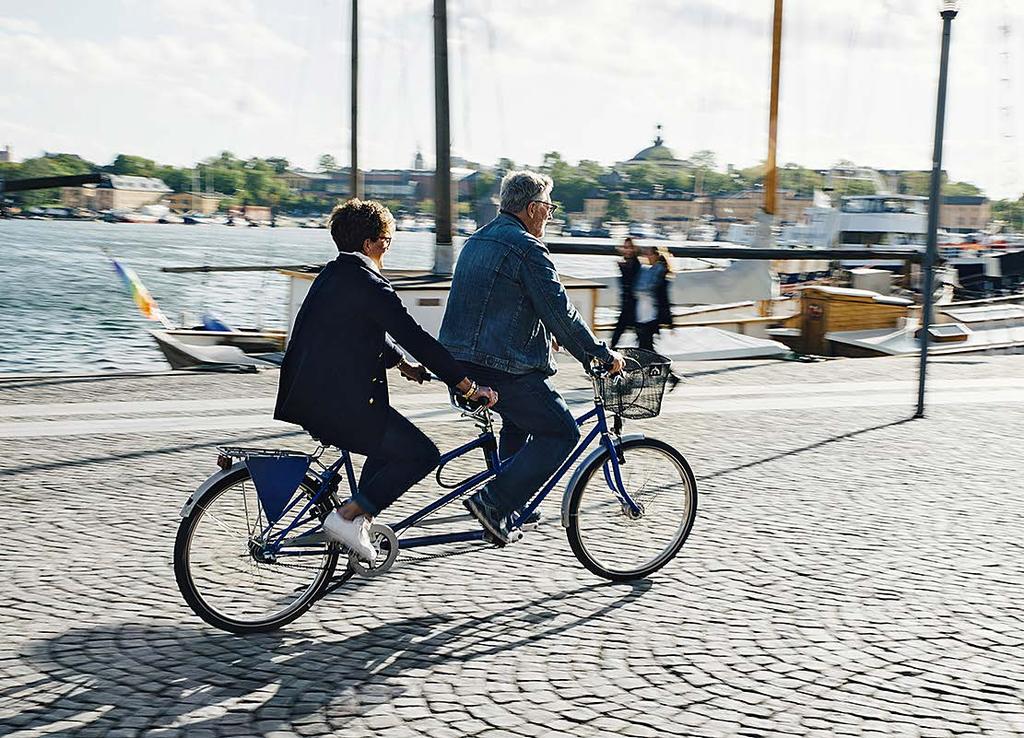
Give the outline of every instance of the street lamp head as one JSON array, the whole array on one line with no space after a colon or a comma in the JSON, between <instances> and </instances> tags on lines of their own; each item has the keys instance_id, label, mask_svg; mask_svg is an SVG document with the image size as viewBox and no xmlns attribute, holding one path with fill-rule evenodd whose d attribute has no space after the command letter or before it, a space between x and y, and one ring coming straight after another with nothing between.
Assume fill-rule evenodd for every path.
<instances>
[{"instance_id":1,"label":"street lamp head","mask_svg":"<svg viewBox=\"0 0 1024 738\"><path fill-rule=\"evenodd\" d=\"M954 17L958 12L961 4L960 0L941 0L940 5L940 14L945 17L948 13L950 17Z\"/></svg>"}]
</instances>

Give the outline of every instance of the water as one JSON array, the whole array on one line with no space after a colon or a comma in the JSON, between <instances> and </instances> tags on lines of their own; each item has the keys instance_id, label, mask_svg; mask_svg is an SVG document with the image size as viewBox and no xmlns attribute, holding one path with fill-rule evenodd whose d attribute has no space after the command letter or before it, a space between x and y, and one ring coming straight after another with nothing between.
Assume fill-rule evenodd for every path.
<instances>
[{"instance_id":1,"label":"water","mask_svg":"<svg viewBox=\"0 0 1024 738\"><path fill-rule=\"evenodd\" d=\"M134 269L168 318L177 323L193 323L204 310L213 311L231 326L284 328L287 318L287 278L275 272L253 272L173 274L161 272L160 267L175 266L324 263L338 253L326 229L244 228L209 225L198 226L59 221L0 220L0 373L131 371L161 370L169 368L147 330L160 325L143 318L100 247L124 264ZM433 233L398 232L384 263L391 268L429 268L433 259ZM581 277L616 273L611 257L555 256L559 269Z\"/></svg>"}]
</instances>

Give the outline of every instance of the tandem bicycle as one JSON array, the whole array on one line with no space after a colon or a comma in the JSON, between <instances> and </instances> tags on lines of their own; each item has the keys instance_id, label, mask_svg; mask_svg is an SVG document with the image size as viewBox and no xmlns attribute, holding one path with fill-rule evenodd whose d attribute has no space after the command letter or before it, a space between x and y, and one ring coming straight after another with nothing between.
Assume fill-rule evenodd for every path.
<instances>
[{"instance_id":1,"label":"tandem bicycle","mask_svg":"<svg viewBox=\"0 0 1024 738\"><path fill-rule=\"evenodd\" d=\"M427 532L439 511L485 484L511 460L499 458L491 411L452 395L452 407L478 425L477 438L443 455L434 476L446 493L421 509L389 524L374 520L370 535L378 554L372 567L324 534L321 521L358 488L351 455L343 449L329 464L322 444L314 453L221 446L218 458L219 471L203 482L184 504L174 547L174 575L185 601L198 616L215 627L234 633L269 632L296 620L319 599L355 576L374 578L390 573L401 551L464 542L495 545L468 513L448 520L469 521L473 529L442 533ZM594 406L575 419L582 432L579 443L544 486L512 518L510 543L523 537L523 524L572 469L562 500L560 519L574 555L589 572L614 582L645 578L670 563L685 543L695 520L698 494L693 473L683 455L668 443L640 434L622 434L622 422L658 416L668 382L675 381L670 360L650 351L625 348L626 367L614 376L596 361L589 368ZM442 476L452 462L479 453L483 456L480 470L454 483ZM581 427L592 422L594 426L584 434ZM350 493L338 492L345 483Z\"/></svg>"}]
</instances>

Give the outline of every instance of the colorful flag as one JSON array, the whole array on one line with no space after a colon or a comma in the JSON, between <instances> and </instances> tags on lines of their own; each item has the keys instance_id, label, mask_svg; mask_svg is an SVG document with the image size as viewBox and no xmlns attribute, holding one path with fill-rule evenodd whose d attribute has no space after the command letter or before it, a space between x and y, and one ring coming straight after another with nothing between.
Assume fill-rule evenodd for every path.
<instances>
[{"instance_id":1,"label":"colorful flag","mask_svg":"<svg viewBox=\"0 0 1024 738\"><path fill-rule=\"evenodd\" d=\"M163 316L155 301L137 275L132 269L121 264L116 259L110 258L113 266L118 275L129 290L133 299L146 319L159 321L167 328L173 328L172 324Z\"/></svg>"}]
</instances>

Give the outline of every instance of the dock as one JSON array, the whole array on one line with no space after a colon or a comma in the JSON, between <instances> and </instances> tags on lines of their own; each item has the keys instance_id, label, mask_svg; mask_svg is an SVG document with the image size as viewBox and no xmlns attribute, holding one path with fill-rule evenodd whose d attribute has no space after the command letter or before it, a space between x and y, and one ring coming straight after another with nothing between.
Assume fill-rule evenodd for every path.
<instances>
[{"instance_id":1,"label":"dock","mask_svg":"<svg viewBox=\"0 0 1024 738\"><path fill-rule=\"evenodd\" d=\"M442 736L1017 735L1024 733L1022 514L1020 427L1024 427L1024 355L937 357L929 369L928 416L914 421L917 359L893 357L808 363L754 360L678 364L687 380L666 398L663 415L625 428L670 441L689 459L701 495L694 530L677 559L647 581L615 586L591 576L573 557L558 519L559 492L547 498L542 526L512 546L432 559L405 552L385 578L349 582L277 634L238 638L207 627L187 608L174 584L172 550L181 503L215 468L217 444L313 449L315 444L302 430L271 419L278 373L0 377L0 468L7 514L0 620L0 735L205 736ZM472 437L475 429L448 409L442 386L412 384L391 372L393 403L446 450ZM569 361L554 380L573 408L583 408L591 396L587 378ZM428 498L437 488L425 481L396 505L395 516Z\"/></svg>"}]
</instances>

